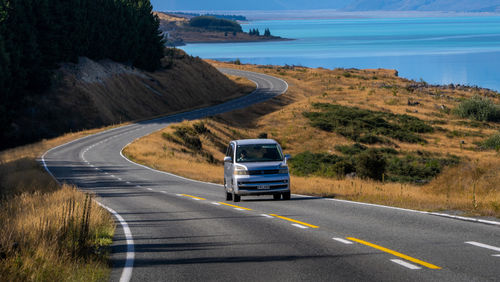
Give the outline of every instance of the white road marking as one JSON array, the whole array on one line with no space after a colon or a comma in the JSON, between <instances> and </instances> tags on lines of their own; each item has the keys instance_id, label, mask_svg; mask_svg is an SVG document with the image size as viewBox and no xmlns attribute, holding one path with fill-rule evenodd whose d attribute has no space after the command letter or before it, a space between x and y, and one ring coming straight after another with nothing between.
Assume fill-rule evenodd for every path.
<instances>
[{"instance_id":1,"label":"white road marking","mask_svg":"<svg viewBox=\"0 0 500 282\"><path fill-rule=\"evenodd\" d=\"M154 189L148 188L146 188L147 190L152 191Z\"/></svg>"},{"instance_id":2,"label":"white road marking","mask_svg":"<svg viewBox=\"0 0 500 282\"><path fill-rule=\"evenodd\" d=\"M274 217L267 214L261 214L261 216L268 218L274 218Z\"/></svg>"},{"instance_id":3,"label":"white road marking","mask_svg":"<svg viewBox=\"0 0 500 282\"><path fill-rule=\"evenodd\" d=\"M126 259L124 267L119 282L126 282L130 281L132 273L135 255L134 245L134 241L128 223L124 220L122 216L112 209L98 202L97 203L101 206L107 210L115 216L118 220L123 229L126 240L127 248Z\"/></svg>"},{"instance_id":4,"label":"white road marking","mask_svg":"<svg viewBox=\"0 0 500 282\"><path fill-rule=\"evenodd\" d=\"M491 225L495 225L500 226L500 222L480 219L457 216L447 214L432 212L421 211L401 208L374 204L344 200L328 198L325 198L325 200L332 201L341 202L358 205L368 206L373 207L390 209L403 211L408 212L424 214L437 216L455 219L465 221L471 222L480 223Z\"/></svg>"},{"instance_id":5,"label":"white road marking","mask_svg":"<svg viewBox=\"0 0 500 282\"><path fill-rule=\"evenodd\" d=\"M469 244L470 244L475 246L484 248L489 249L500 252L500 247L497 247L481 243L472 241L468 241L464 243Z\"/></svg>"},{"instance_id":6,"label":"white road marking","mask_svg":"<svg viewBox=\"0 0 500 282\"><path fill-rule=\"evenodd\" d=\"M415 270L421 269L422 268L415 265L409 263L402 260L396 259L391 259L391 261L395 263L410 269Z\"/></svg>"},{"instance_id":7,"label":"white road marking","mask_svg":"<svg viewBox=\"0 0 500 282\"><path fill-rule=\"evenodd\" d=\"M165 191L159 191L162 193L167 194L167 192Z\"/></svg>"},{"instance_id":8,"label":"white road marking","mask_svg":"<svg viewBox=\"0 0 500 282\"><path fill-rule=\"evenodd\" d=\"M114 175L110 175L111 177L116 178L116 176Z\"/></svg>"},{"instance_id":9,"label":"white road marking","mask_svg":"<svg viewBox=\"0 0 500 282\"><path fill-rule=\"evenodd\" d=\"M126 182L127 184L131 184L131 182L127 181Z\"/></svg>"},{"instance_id":10,"label":"white road marking","mask_svg":"<svg viewBox=\"0 0 500 282\"><path fill-rule=\"evenodd\" d=\"M297 224L292 224L291 225L302 229L306 229L310 227L308 227L303 225Z\"/></svg>"},{"instance_id":11,"label":"white road marking","mask_svg":"<svg viewBox=\"0 0 500 282\"><path fill-rule=\"evenodd\" d=\"M212 204L220 206L222 204L220 204L216 202L211 202Z\"/></svg>"},{"instance_id":12,"label":"white road marking","mask_svg":"<svg viewBox=\"0 0 500 282\"><path fill-rule=\"evenodd\" d=\"M141 186L140 185L136 185L136 188L141 188Z\"/></svg>"},{"instance_id":13,"label":"white road marking","mask_svg":"<svg viewBox=\"0 0 500 282\"><path fill-rule=\"evenodd\" d=\"M497 257L500 257L500 254L495 254L491 256Z\"/></svg>"},{"instance_id":14,"label":"white road marking","mask_svg":"<svg viewBox=\"0 0 500 282\"><path fill-rule=\"evenodd\" d=\"M244 209L238 208L233 208L236 210L241 211L246 211Z\"/></svg>"},{"instance_id":15,"label":"white road marking","mask_svg":"<svg viewBox=\"0 0 500 282\"><path fill-rule=\"evenodd\" d=\"M178 194L175 195L181 197L184 195Z\"/></svg>"},{"instance_id":16,"label":"white road marking","mask_svg":"<svg viewBox=\"0 0 500 282\"><path fill-rule=\"evenodd\" d=\"M334 238L336 237L332 238L332 239L345 244L353 244L352 242L341 238Z\"/></svg>"},{"instance_id":17,"label":"white road marking","mask_svg":"<svg viewBox=\"0 0 500 282\"><path fill-rule=\"evenodd\" d=\"M122 178L118 177L117 179L120 181L122 181Z\"/></svg>"}]
</instances>

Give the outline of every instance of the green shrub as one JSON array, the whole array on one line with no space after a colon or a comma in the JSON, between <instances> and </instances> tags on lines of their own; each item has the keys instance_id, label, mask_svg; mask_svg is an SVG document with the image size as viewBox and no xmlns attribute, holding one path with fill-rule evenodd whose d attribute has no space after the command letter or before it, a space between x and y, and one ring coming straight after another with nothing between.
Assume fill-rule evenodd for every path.
<instances>
[{"instance_id":1,"label":"green shrub","mask_svg":"<svg viewBox=\"0 0 500 282\"><path fill-rule=\"evenodd\" d=\"M339 152L345 155L355 155L360 153L366 150L368 147L358 143L354 143L356 144L350 146L348 145L337 145L333 148Z\"/></svg>"},{"instance_id":2,"label":"green shrub","mask_svg":"<svg viewBox=\"0 0 500 282\"><path fill-rule=\"evenodd\" d=\"M425 139L421 138L417 133L424 133L433 132L434 128L425 122L413 116L379 112L352 107L323 103L316 103L312 106L320 112L304 112L303 115L310 120L311 126L330 132L335 132L354 141L369 144L383 143L390 144L391 142L383 136L390 137L404 142L415 143L426 143Z\"/></svg>"},{"instance_id":3,"label":"green shrub","mask_svg":"<svg viewBox=\"0 0 500 282\"><path fill-rule=\"evenodd\" d=\"M202 144L200 139L197 135L197 133L195 129L191 127L187 126L177 126L179 127L175 127L174 135L178 137L182 140L183 145L194 151L200 151L202 148Z\"/></svg>"},{"instance_id":4,"label":"green shrub","mask_svg":"<svg viewBox=\"0 0 500 282\"><path fill-rule=\"evenodd\" d=\"M356 162L355 166L357 175L363 178L370 178L376 180L382 180L382 176L385 172L386 162L384 155L376 150L372 149L368 149L361 153L356 156Z\"/></svg>"},{"instance_id":5,"label":"green shrub","mask_svg":"<svg viewBox=\"0 0 500 282\"><path fill-rule=\"evenodd\" d=\"M436 158L427 153L414 155L407 155L401 158L395 157L388 160L387 169L388 181L407 182L417 182L424 183L429 181L440 173L445 166L454 165L458 164L459 158L456 156L451 155L446 158Z\"/></svg>"},{"instance_id":6,"label":"green shrub","mask_svg":"<svg viewBox=\"0 0 500 282\"><path fill-rule=\"evenodd\" d=\"M494 134L484 141L482 142L481 147L485 148L486 149L493 149L499 151L500 149L500 132Z\"/></svg>"},{"instance_id":7,"label":"green shrub","mask_svg":"<svg viewBox=\"0 0 500 282\"><path fill-rule=\"evenodd\" d=\"M289 161L290 168L293 174L300 176L317 175L325 175L322 172L328 171L327 167L336 163L343 160L343 158L338 156L325 153L312 153L307 151L297 155Z\"/></svg>"},{"instance_id":8,"label":"green shrub","mask_svg":"<svg viewBox=\"0 0 500 282\"><path fill-rule=\"evenodd\" d=\"M199 134L210 133L210 130L206 127L204 122L198 122L193 124L193 128L195 131L195 132Z\"/></svg>"},{"instance_id":9,"label":"green shrub","mask_svg":"<svg viewBox=\"0 0 500 282\"><path fill-rule=\"evenodd\" d=\"M410 182L423 183L427 182L436 176L442 171L444 167L458 164L460 159L452 154L445 157L440 157L433 153L423 151L419 151L407 154L401 157L395 149L391 148L369 148L360 144L355 144L351 145L338 145L334 148L345 156L341 156L325 153L312 153L308 151L296 155L289 163L292 175L305 176L313 175L327 177L343 177L348 174L354 172L360 177L381 180L384 173L386 181L401 182Z\"/></svg>"},{"instance_id":10,"label":"green shrub","mask_svg":"<svg viewBox=\"0 0 500 282\"><path fill-rule=\"evenodd\" d=\"M496 105L494 102L487 98L476 95L469 99L464 101L459 104L457 108L454 109L454 113L463 118L468 118L473 120L482 121L500 122L500 106Z\"/></svg>"}]
</instances>

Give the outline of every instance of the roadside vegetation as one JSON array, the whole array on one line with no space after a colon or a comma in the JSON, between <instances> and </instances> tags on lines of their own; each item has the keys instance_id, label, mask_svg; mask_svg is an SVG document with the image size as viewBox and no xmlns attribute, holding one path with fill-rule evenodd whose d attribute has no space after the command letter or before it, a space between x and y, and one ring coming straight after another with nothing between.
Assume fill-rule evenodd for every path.
<instances>
[{"instance_id":1,"label":"roadside vegetation","mask_svg":"<svg viewBox=\"0 0 500 282\"><path fill-rule=\"evenodd\" d=\"M68 134L56 138L0 152L0 281L103 281L109 279L109 246L111 245L115 227L114 221L110 214L93 201L93 195L81 192L68 185L60 186L44 169L36 159L50 148L108 128L104 128Z\"/></svg>"},{"instance_id":2,"label":"roadside vegetation","mask_svg":"<svg viewBox=\"0 0 500 282\"><path fill-rule=\"evenodd\" d=\"M290 161L292 192L360 201L424 210L451 211L469 215L500 216L500 189L494 184L500 182L500 159L496 149L500 124L490 119L478 119L460 115L462 104L488 97L489 110L499 103L498 93L486 89L456 85L436 86L400 78L392 70L322 69L311 69L298 66L261 66L211 62L216 65L260 72L281 77L291 85L286 94L264 103L199 121L180 123L138 140L125 149L125 154L134 161L156 168L199 180L221 183L223 169L221 163L228 142L232 139L266 137L276 139L294 158ZM189 132L184 139L182 132Z\"/></svg>"}]
</instances>

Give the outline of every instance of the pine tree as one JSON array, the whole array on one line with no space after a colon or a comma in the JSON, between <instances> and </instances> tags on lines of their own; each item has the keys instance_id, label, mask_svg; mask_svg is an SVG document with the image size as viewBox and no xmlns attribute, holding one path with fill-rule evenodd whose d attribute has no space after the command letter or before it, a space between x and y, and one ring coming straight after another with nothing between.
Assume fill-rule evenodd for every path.
<instances>
[{"instance_id":1,"label":"pine tree","mask_svg":"<svg viewBox=\"0 0 500 282\"><path fill-rule=\"evenodd\" d=\"M266 28L264 34L264 36L268 37L272 36L271 35L269 28Z\"/></svg>"}]
</instances>

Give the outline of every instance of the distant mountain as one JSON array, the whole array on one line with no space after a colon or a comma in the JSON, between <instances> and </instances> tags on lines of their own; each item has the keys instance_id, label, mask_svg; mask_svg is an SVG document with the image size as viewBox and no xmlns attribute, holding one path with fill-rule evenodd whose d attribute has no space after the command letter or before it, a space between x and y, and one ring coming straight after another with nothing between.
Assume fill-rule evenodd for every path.
<instances>
[{"instance_id":1,"label":"distant mountain","mask_svg":"<svg viewBox=\"0 0 500 282\"><path fill-rule=\"evenodd\" d=\"M500 0L354 0L343 9L349 11L375 11L379 10L388 11L442 11L465 12L500 12Z\"/></svg>"}]
</instances>

